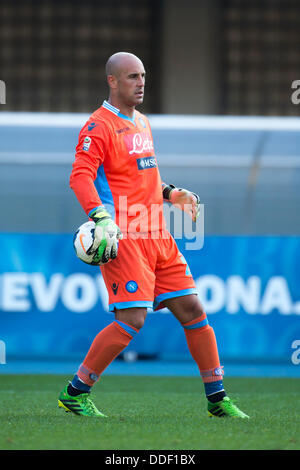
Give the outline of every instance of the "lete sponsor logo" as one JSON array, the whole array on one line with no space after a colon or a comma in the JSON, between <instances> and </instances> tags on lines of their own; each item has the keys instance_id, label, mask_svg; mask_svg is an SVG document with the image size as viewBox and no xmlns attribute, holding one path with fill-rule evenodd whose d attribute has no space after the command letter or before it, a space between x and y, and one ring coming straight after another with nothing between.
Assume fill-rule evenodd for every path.
<instances>
[{"instance_id":1,"label":"lete sponsor logo","mask_svg":"<svg viewBox=\"0 0 300 470\"><path fill-rule=\"evenodd\" d=\"M154 148L152 139L149 133L147 132L142 132L140 133L130 134L124 135L124 140L127 148L130 155L139 155L144 153L153 152Z\"/></svg>"}]
</instances>

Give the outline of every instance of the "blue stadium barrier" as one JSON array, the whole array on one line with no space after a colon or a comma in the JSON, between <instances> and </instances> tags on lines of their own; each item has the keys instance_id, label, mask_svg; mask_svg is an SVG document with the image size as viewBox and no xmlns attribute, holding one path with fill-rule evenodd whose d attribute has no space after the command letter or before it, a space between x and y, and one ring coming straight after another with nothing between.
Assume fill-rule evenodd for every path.
<instances>
[{"instance_id":1,"label":"blue stadium barrier","mask_svg":"<svg viewBox=\"0 0 300 470\"><path fill-rule=\"evenodd\" d=\"M300 338L300 300L298 287L300 280L300 239L296 237L206 237L202 250L185 250L186 240L176 240L188 263L196 281L198 294L205 307L210 323L214 328L219 341L220 356L227 360L242 361L255 361L292 363L293 343ZM97 332L113 320L113 315L107 310L107 293L99 268L86 265L75 256L72 244L72 234L0 234L2 251L0 285L0 300L1 318L0 339L5 343L8 360L25 358L54 360L82 358ZM158 312L150 311L143 328L127 349L141 356L183 360L190 358L182 328L169 311L165 309Z\"/></svg>"},{"instance_id":2,"label":"blue stadium barrier","mask_svg":"<svg viewBox=\"0 0 300 470\"><path fill-rule=\"evenodd\" d=\"M300 376L300 300L298 287L300 279L300 220L299 216L300 146L300 118L281 118L182 116L149 116L152 127L156 152L163 179L198 192L205 207L205 232L204 247L189 251L185 238L176 240L189 265L196 282L198 293L217 336L221 358L225 361L234 362L240 374L245 362L270 364L265 376L275 363L282 365L281 373L290 368L295 376ZM2 249L0 279L0 373L4 373L14 361L33 361L37 364L81 360L97 332L114 318L107 310L107 293L99 269L85 265L76 258L72 246L73 230L86 219L67 184L79 131L89 115L1 112L0 117L0 207L2 215L0 222L0 240ZM165 308L158 312L149 312L144 327L126 350L142 359L153 358L184 361L190 360L183 329ZM45 206L48 210L46 219L40 216ZM184 367L190 373L195 365Z\"/></svg>"}]
</instances>

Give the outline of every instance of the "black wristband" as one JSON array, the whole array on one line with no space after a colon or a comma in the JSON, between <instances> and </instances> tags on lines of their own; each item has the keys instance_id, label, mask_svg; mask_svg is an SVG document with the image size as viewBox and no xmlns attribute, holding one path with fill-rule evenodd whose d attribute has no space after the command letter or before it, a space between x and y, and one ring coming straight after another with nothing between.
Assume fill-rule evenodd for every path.
<instances>
[{"instance_id":1,"label":"black wristband","mask_svg":"<svg viewBox=\"0 0 300 470\"><path fill-rule=\"evenodd\" d=\"M170 195L171 191L177 186L175 186L171 184L167 185L163 188L163 199L166 200L170 200Z\"/></svg>"}]
</instances>

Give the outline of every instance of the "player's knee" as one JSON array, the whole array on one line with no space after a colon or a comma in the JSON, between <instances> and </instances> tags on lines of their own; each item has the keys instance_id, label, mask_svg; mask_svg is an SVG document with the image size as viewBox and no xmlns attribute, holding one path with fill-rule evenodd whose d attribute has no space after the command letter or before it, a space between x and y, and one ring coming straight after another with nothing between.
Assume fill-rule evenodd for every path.
<instances>
[{"instance_id":1,"label":"player's knee","mask_svg":"<svg viewBox=\"0 0 300 470\"><path fill-rule=\"evenodd\" d=\"M115 312L115 319L123 322L129 325L138 330L139 330L143 327L145 320L147 312L147 310L143 308L133 308L129 309L117 310Z\"/></svg>"},{"instance_id":2,"label":"player's knee","mask_svg":"<svg viewBox=\"0 0 300 470\"><path fill-rule=\"evenodd\" d=\"M135 315L137 316L132 316L129 318L128 318L127 322L125 320L125 323L129 323L128 324L138 330L140 330L143 326L145 321L145 317L142 315Z\"/></svg>"},{"instance_id":3,"label":"player's knee","mask_svg":"<svg viewBox=\"0 0 300 470\"><path fill-rule=\"evenodd\" d=\"M139 330L143 327L145 320L144 318L139 318L135 319L132 323L132 326L138 330Z\"/></svg>"},{"instance_id":4,"label":"player's knee","mask_svg":"<svg viewBox=\"0 0 300 470\"><path fill-rule=\"evenodd\" d=\"M189 302L187 303L185 311L185 320L186 322L191 321L202 316L205 312L203 307L201 303L197 297L195 296L190 296Z\"/></svg>"}]
</instances>

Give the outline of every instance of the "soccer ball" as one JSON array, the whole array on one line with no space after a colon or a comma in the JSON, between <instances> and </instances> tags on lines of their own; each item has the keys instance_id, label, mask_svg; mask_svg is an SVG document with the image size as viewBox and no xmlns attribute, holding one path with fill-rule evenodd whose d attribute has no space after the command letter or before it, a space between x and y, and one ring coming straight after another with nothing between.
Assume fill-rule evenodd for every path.
<instances>
[{"instance_id":1,"label":"soccer ball","mask_svg":"<svg viewBox=\"0 0 300 470\"><path fill-rule=\"evenodd\" d=\"M89 221L80 226L75 233L73 240L73 244L77 257L84 262L91 265L99 265L99 263L93 261L93 256L94 258L95 253L91 254L88 254L88 251L91 247L94 241L95 222Z\"/></svg>"}]
</instances>

